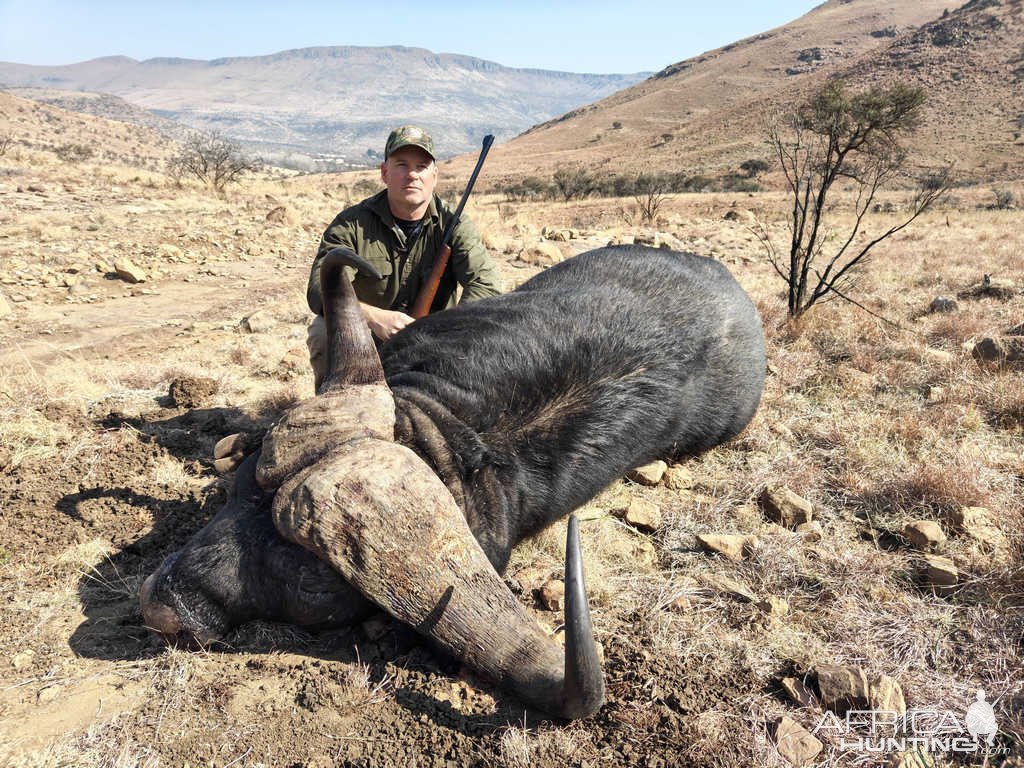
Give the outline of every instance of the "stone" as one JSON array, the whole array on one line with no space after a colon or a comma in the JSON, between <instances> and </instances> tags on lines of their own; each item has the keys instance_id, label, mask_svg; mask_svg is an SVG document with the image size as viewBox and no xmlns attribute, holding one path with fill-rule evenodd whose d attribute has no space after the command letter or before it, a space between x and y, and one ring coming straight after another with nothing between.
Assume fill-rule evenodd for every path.
<instances>
[{"instance_id":1,"label":"stone","mask_svg":"<svg viewBox=\"0 0 1024 768\"><path fill-rule=\"evenodd\" d=\"M959 306L956 300L950 297L942 296L936 296L929 305L929 313L949 313L957 311Z\"/></svg>"},{"instance_id":2,"label":"stone","mask_svg":"<svg viewBox=\"0 0 1024 768\"><path fill-rule=\"evenodd\" d=\"M538 240L526 246L525 246L518 256L519 260L535 266L548 267L560 262L564 260L561 250L552 243L544 240Z\"/></svg>"},{"instance_id":3,"label":"stone","mask_svg":"<svg viewBox=\"0 0 1024 768\"><path fill-rule=\"evenodd\" d=\"M631 500L624 513L624 520L638 529L645 532L654 532L662 525L661 510L656 504L645 499L636 498Z\"/></svg>"},{"instance_id":4,"label":"stone","mask_svg":"<svg viewBox=\"0 0 1024 768\"><path fill-rule=\"evenodd\" d=\"M732 560L739 561L749 554L756 547L759 542L756 536L748 535L722 534L698 534L696 538L698 543L708 551L722 555Z\"/></svg>"},{"instance_id":5,"label":"stone","mask_svg":"<svg viewBox=\"0 0 1024 768\"><path fill-rule=\"evenodd\" d=\"M802 540L809 543L813 543L821 541L824 535L823 527L819 521L814 520L798 525L795 530Z\"/></svg>"},{"instance_id":6,"label":"stone","mask_svg":"<svg viewBox=\"0 0 1024 768\"><path fill-rule=\"evenodd\" d=\"M658 460L631 470L625 474L628 479L645 486L656 486L662 479L668 467L667 463L661 460Z\"/></svg>"},{"instance_id":7,"label":"stone","mask_svg":"<svg viewBox=\"0 0 1024 768\"><path fill-rule=\"evenodd\" d=\"M285 222L287 210L285 206L279 205L269 211L265 217L265 221L269 223L275 223L279 224Z\"/></svg>"},{"instance_id":8,"label":"stone","mask_svg":"<svg viewBox=\"0 0 1024 768\"><path fill-rule=\"evenodd\" d=\"M775 725L775 743L780 755L791 764L795 766L802 766L813 761L823 749L823 744L815 737L798 723L787 716L782 716Z\"/></svg>"},{"instance_id":9,"label":"stone","mask_svg":"<svg viewBox=\"0 0 1024 768\"><path fill-rule=\"evenodd\" d=\"M770 520L788 528L794 528L799 525L810 522L813 516L813 508L810 502L799 496L787 487L769 487L765 488L760 497L760 502L766 516Z\"/></svg>"},{"instance_id":10,"label":"stone","mask_svg":"<svg viewBox=\"0 0 1024 768\"><path fill-rule=\"evenodd\" d=\"M12 657L10 662L12 667L17 671L21 671L30 666L35 655L35 651L32 649L27 649L16 654Z\"/></svg>"},{"instance_id":11,"label":"stone","mask_svg":"<svg viewBox=\"0 0 1024 768\"><path fill-rule=\"evenodd\" d=\"M756 607L767 616L771 618L778 618L786 615L789 611L789 605L785 599L775 596L770 596L757 602Z\"/></svg>"},{"instance_id":12,"label":"stone","mask_svg":"<svg viewBox=\"0 0 1024 768\"><path fill-rule=\"evenodd\" d=\"M540 604L545 610L554 611L562 611L564 607L564 601L565 587L564 583L561 579L551 578L542 585L538 592L538 597Z\"/></svg>"},{"instance_id":13,"label":"stone","mask_svg":"<svg viewBox=\"0 0 1024 768\"><path fill-rule=\"evenodd\" d=\"M991 512L983 507L963 507L949 511L947 518L947 522L953 529L962 533L982 545L983 548L991 552L1001 552L1008 548L1008 541L1005 535L992 518Z\"/></svg>"},{"instance_id":14,"label":"stone","mask_svg":"<svg viewBox=\"0 0 1024 768\"><path fill-rule=\"evenodd\" d=\"M309 354L307 348L298 346L289 349L282 357L280 365L283 369L293 372L299 372L309 367Z\"/></svg>"},{"instance_id":15,"label":"stone","mask_svg":"<svg viewBox=\"0 0 1024 768\"><path fill-rule=\"evenodd\" d=\"M671 490L687 490L693 487L694 483L694 479L691 471L682 465L675 465L668 467L663 478L664 485Z\"/></svg>"},{"instance_id":16,"label":"stone","mask_svg":"<svg viewBox=\"0 0 1024 768\"><path fill-rule=\"evenodd\" d=\"M513 579L522 594L529 596L533 595L549 578L549 569L532 566L528 566L518 570L513 576Z\"/></svg>"},{"instance_id":17,"label":"stone","mask_svg":"<svg viewBox=\"0 0 1024 768\"><path fill-rule=\"evenodd\" d=\"M869 684L864 670L858 667L834 665L820 665L815 668L820 699L824 707L838 714L843 714L850 709L866 709L869 704Z\"/></svg>"},{"instance_id":18,"label":"stone","mask_svg":"<svg viewBox=\"0 0 1024 768\"><path fill-rule=\"evenodd\" d=\"M138 283L145 282L147 278L146 273L140 268L135 265L128 259L120 259L114 263L114 271L118 277L125 281L133 284Z\"/></svg>"},{"instance_id":19,"label":"stone","mask_svg":"<svg viewBox=\"0 0 1024 768\"><path fill-rule=\"evenodd\" d=\"M2 293L0 295L0 318L8 317L13 314L13 310L10 305L6 300Z\"/></svg>"},{"instance_id":20,"label":"stone","mask_svg":"<svg viewBox=\"0 0 1024 768\"><path fill-rule=\"evenodd\" d=\"M945 594L954 590L959 582L959 572L952 560L935 555L925 555L925 571L924 575L926 584L931 587L939 594Z\"/></svg>"},{"instance_id":21,"label":"stone","mask_svg":"<svg viewBox=\"0 0 1024 768\"><path fill-rule=\"evenodd\" d=\"M903 715L906 711L906 705L904 695L900 684L893 677L883 675L871 682L869 690L869 699L872 709L877 711L894 712Z\"/></svg>"},{"instance_id":22,"label":"stone","mask_svg":"<svg viewBox=\"0 0 1024 768\"><path fill-rule=\"evenodd\" d=\"M930 520L917 520L909 523L904 527L903 535L914 548L926 552L932 552L947 539L938 523Z\"/></svg>"},{"instance_id":23,"label":"stone","mask_svg":"<svg viewBox=\"0 0 1024 768\"><path fill-rule=\"evenodd\" d=\"M980 282L958 293L958 298L972 298L991 297L1000 300L1007 300L1018 294L1017 286L1010 280L994 278L986 274Z\"/></svg>"},{"instance_id":24,"label":"stone","mask_svg":"<svg viewBox=\"0 0 1024 768\"><path fill-rule=\"evenodd\" d=\"M980 364L987 364L999 367L1018 368L1024 368L1024 336L1005 336L1001 337L987 337L982 339L975 344L971 351L973 358Z\"/></svg>"},{"instance_id":25,"label":"stone","mask_svg":"<svg viewBox=\"0 0 1024 768\"><path fill-rule=\"evenodd\" d=\"M949 351L930 347L923 347L922 352L923 356L936 363L945 364L953 363L956 359L955 355Z\"/></svg>"},{"instance_id":26,"label":"stone","mask_svg":"<svg viewBox=\"0 0 1024 768\"><path fill-rule=\"evenodd\" d=\"M242 318L240 325L243 331L254 334L269 331L275 324L274 320L266 310L257 310Z\"/></svg>"},{"instance_id":27,"label":"stone","mask_svg":"<svg viewBox=\"0 0 1024 768\"><path fill-rule=\"evenodd\" d=\"M781 684L788 697L795 703L806 708L816 708L820 705L817 697L814 693L802 680L792 677L786 677L781 680Z\"/></svg>"},{"instance_id":28,"label":"stone","mask_svg":"<svg viewBox=\"0 0 1024 768\"><path fill-rule=\"evenodd\" d=\"M693 606L691 600L685 596L678 596L669 602L665 607L669 611L675 613L687 613L691 611Z\"/></svg>"},{"instance_id":29,"label":"stone","mask_svg":"<svg viewBox=\"0 0 1024 768\"><path fill-rule=\"evenodd\" d=\"M169 387L169 397L174 405L181 408L195 408L205 405L219 391L219 384L215 379L204 377L181 376L172 380Z\"/></svg>"}]
</instances>

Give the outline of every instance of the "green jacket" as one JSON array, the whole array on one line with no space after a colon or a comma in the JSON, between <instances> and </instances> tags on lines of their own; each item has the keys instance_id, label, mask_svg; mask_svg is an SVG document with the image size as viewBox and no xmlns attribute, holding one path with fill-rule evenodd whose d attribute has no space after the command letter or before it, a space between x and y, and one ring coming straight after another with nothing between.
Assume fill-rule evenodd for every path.
<instances>
[{"instance_id":1,"label":"green jacket","mask_svg":"<svg viewBox=\"0 0 1024 768\"><path fill-rule=\"evenodd\" d=\"M453 212L437 195L433 197L421 232L407 253L404 233L396 224L387 202L387 190L383 191L342 211L331 223L323 234L309 278L307 296L310 308L317 314L323 313L320 279L320 266L323 256L334 247L343 246L352 250L372 264L383 276L382 280L356 274L355 269L345 268L359 301L378 307L408 311L439 249L444 230L451 218ZM461 300L468 302L500 293L498 271L482 244L475 226L464 216L453 231L451 259L431 308L432 312L456 305L456 285L464 287Z\"/></svg>"}]
</instances>

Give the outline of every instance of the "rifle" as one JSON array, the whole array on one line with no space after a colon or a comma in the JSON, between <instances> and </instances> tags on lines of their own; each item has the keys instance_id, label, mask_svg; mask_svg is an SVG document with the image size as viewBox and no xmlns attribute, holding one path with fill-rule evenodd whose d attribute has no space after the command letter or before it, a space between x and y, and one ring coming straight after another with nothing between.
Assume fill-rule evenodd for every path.
<instances>
[{"instance_id":1,"label":"rifle","mask_svg":"<svg viewBox=\"0 0 1024 768\"><path fill-rule=\"evenodd\" d=\"M489 150L494 140L494 135L486 135L483 140L482 149L474 169L459 204L443 234L440 248L436 256L431 270L426 277L409 312L414 319L421 319L428 314L439 287L441 279L447 267L451 254L450 240L474 185Z\"/></svg>"}]
</instances>

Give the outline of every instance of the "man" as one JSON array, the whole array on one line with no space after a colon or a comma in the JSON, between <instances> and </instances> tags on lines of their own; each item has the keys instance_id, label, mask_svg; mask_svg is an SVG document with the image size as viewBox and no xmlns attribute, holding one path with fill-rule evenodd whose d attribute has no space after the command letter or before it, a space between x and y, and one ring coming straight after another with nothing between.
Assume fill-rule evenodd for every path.
<instances>
[{"instance_id":1,"label":"man","mask_svg":"<svg viewBox=\"0 0 1024 768\"><path fill-rule=\"evenodd\" d=\"M317 315L309 331L308 345L318 391L326 370L326 339L320 284L320 266L323 256L334 247L348 247L372 264L383 275L380 281L345 268L373 336L383 342L414 321L406 312L414 301L436 255L453 212L434 192L438 178L432 139L423 129L406 124L391 132L385 146L385 157L379 171L386 189L339 213L324 232L310 275L307 292L308 305ZM454 230L451 240L452 256L430 311L452 307L458 302L457 287L462 286L461 300L467 302L499 293L497 269L487 253L474 226L464 215Z\"/></svg>"}]
</instances>

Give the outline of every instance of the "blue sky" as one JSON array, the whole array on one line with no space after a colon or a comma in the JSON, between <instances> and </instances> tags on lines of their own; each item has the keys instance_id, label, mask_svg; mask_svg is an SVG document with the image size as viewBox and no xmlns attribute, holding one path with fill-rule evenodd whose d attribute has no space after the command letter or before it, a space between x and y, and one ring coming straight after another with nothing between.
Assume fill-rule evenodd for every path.
<instances>
[{"instance_id":1,"label":"blue sky","mask_svg":"<svg viewBox=\"0 0 1024 768\"><path fill-rule=\"evenodd\" d=\"M521 0L517 2L422 0L415 2L298 2L255 0L243 3L208 0L204 2L85 0L0 0L0 61L34 64L67 64L107 55L124 55L139 59L165 56L204 59L268 54L287 49L326 45L406 45L485 58L507 66L598 73L621 73L658 70L672 63L789 22L819 4L822 0L731 0L722 3L682 0L578 2L574 0Z\"/></svg>"}]
</instances>

